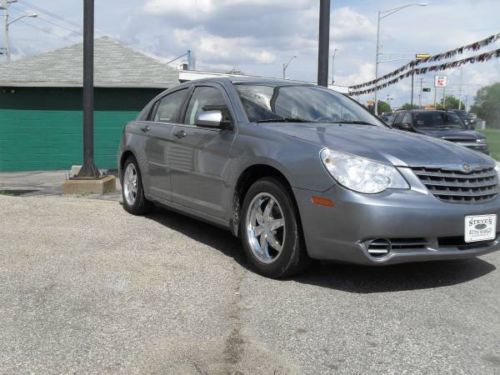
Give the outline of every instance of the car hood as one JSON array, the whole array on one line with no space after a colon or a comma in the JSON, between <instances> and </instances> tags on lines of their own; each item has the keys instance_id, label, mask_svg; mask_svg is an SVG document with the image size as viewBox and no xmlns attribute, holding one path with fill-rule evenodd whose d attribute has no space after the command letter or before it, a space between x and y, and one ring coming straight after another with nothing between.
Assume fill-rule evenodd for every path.
<instances>
[{"instance_id":1,"label":"car hood","mask_svg":"<svg viewBox=\"0 0 500 375\"><path fill-rule=\"evenodd\" d=\"M478 139L484 139L485 137L479 133L473 130L457 129L415 129L418 133L427 135L452 141L457 141L461 140L466 141L474 141Z\"/></svg>"},{"instance_id":2,"label":"car hood","mask_svg":"<svg viewBox=\"0 0 500 375\"><path fill-rule=\"evenodd\" d=\"M321 148L326 147L336 150L350 153L397 166L424 167L461 168L465 162L472 166L487 165L494 166L494 161L490 157L468 149L440 139L414 133L368 125L305 123L296 124L290 123L260 124L271 132L279 132L291 137L317 145Z\"/></svg>"}]
</instances>

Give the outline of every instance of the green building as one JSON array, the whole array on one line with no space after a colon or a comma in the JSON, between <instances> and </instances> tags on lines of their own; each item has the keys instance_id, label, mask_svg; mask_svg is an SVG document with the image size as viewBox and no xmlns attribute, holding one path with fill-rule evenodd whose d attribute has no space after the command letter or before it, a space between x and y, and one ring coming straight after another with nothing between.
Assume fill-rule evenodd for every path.
<instances>
[{"instance_id":1,"label":"green building","mask_svg":"<svg viewBox=\"0 0 500 375\"><path fill-rule=\"evenodd\" d=\"M82 165L82 94L83 44L79 44L8 63L0 64L0 172L13 171L68 169L73 165ZM105 36L95 40L94 61L95 101L94 128L96 165L100 168L115 169L117 150L123 127L129 121L135 118L145 104L163 90L179 83L178 71L153 58L137 52Z\"/></svg>"}]
</instances>

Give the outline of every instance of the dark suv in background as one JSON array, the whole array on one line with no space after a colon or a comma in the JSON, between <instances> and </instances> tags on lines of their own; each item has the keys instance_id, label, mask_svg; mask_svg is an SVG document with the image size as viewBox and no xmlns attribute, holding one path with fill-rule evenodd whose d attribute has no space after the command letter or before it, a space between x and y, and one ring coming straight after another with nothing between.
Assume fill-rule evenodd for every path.
<instances>
[{"instance_id":1,"label":"dark suv in background","mask_svg":"<svg viewBox=\"0 0 500 375\"><path fill-rule=\"evenodd\" d=\"M463 110L453 109L449 109L448 112L455 113L464 123L468 129L473 130L474 130L476 121L475 120L469 113Z\"/></svg>"},{"instance_id":2,"label":"dark suv in background","mask_svg":"<svg viewBox=\"0 0 500 375\"><path fill-rule=\"evenodd\" d=\"M396 112L392 125L393 128L422 134L446 140L489 155L486 139L482 134L468 128L458 115L451 111L433 110L403 110Z\"/></svg>"}]
</instances>

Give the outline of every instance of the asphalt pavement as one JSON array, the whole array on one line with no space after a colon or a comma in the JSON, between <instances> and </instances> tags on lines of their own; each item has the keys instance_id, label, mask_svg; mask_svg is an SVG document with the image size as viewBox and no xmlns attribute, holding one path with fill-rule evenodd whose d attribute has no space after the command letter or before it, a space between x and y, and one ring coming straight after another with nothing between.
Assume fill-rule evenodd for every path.
<instances>
[{"instance_id":1,"label":"asphalt pavement","mask_svg":"<svg viewBox=\"0 0 500 375\"><path fill-rule=\"evenodd\" d=\"M159 209L147 217L131 216L115 201L45 195L12 197L0 195L0 373L66 374L70 373L189 374L500 374L500 252L477 259L374 268L346 265L316 264L306 275L283 281L266 279L252 272L243 258L240 243L227 232L175 213Z\"/></svg>"}]
</instances>

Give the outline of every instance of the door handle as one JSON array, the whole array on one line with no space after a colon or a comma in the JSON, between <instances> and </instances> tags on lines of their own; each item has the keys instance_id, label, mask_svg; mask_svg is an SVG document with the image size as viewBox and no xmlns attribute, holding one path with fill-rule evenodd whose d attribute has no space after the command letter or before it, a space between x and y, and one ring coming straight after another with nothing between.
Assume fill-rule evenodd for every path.
<instances>
[{"instance_id":1,"label":"door handle","mask_svg":"<svg viewBox=\"0 0 500 375\"><path fill-rule=\"evenodd\" d=\"M187 136L187 134L184 130L180 130L176 132L175 131L174 136L178 138L182 138Z\"/></svg>"},{"instance_id":2,"label":"door handle","mask_svg":"<svg viewBox=\"0 0 500 375\"><path fill-rule=\"evenodd\" d=\"M148 125L143 126L145 127L141 127L141 130L145 133L146 133L150 130L150 126Z\"/></svg>"}]
</instances>

